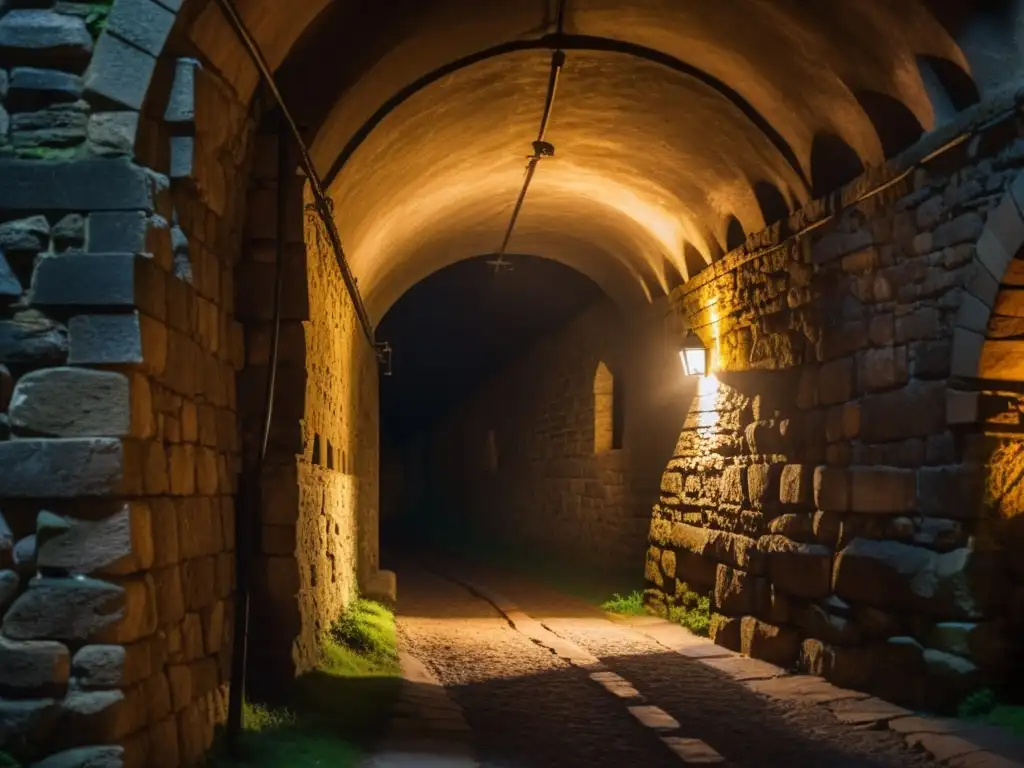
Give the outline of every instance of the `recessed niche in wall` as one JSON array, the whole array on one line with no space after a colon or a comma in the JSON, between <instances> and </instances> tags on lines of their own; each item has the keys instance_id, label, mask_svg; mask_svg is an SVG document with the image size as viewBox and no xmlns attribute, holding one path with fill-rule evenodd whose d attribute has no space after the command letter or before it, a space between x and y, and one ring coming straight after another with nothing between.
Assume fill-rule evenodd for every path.
<instances>
[{"instance_id":1,"label":"recessed niche in wall","mask_svg":"<svg viewBox=\"0 0 1024 768\"><path fill-rule=\"evenodd\" d=\"M614 396L615 386L614 377L604 362L599 362L593 384L594 406L594 453L602 453L612 449L614 440Z\"/></svg>"},{"instance_id":2,"label":"recessed niche in wall","mask_svg":"<svg viewBox=\"0 0 1024 768\"><path fill-rule=\"evenodd\" d=\"M320 436L317 432L314 436L312 450L311 463L317 466L321 465L321 443Z\"/></svg>"},{"instance_id":3,"label":"recessed niche in wall","mask_svg":"<svg viewBox=\"0 0 1024 768\"><path fill-rule=\"evenodd\" d=\"M333 445L329 439L327 442L326 463L326 467L333 470L335 467L335 462L334 449Z\"/></svg>"},{"instance_id":4,"label":"recessed niche in wall","mask_svg":"<svg viewBox=\"0 0 1024 768\"><path fill-rule=\"evenodd\" d=\"M497 472L499 463L499 458L498 449L495 431L493 429L488 431L486 441L484 454L485 460L485 467L488 472L493 473Z\"/></svg>"}]
</instances>

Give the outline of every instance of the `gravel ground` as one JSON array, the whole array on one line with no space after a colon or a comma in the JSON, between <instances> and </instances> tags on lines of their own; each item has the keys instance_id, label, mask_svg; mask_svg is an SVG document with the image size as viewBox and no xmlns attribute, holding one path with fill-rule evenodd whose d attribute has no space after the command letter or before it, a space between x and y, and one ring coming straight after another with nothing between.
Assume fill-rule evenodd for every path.
<instances>
[{"instance_id":1,"label":"gravel ground","mask_svg":"<svg viewBox=\"0 0 1024 768\"><path fill-rule=\"evenodd\" d=\"M400 569L399 627L409 651L431 668L465 711L479 759L488 766L677 766L681 764L651 732L634 722L624 704L588 679L586 673L565 663L515 630L489 603L452 582L413 566ZM466 575L509 598L555 633L589 651L681 723L684 736L701 739L719 752L730 766L935 766L930 757L909 751L898 737L887 731L858 729L838 724L822 706L766 699L717 671L665 649L647 636L604 619L599 612L579 601L510 574L476 569Z\"/></svg>"}]
</instances>

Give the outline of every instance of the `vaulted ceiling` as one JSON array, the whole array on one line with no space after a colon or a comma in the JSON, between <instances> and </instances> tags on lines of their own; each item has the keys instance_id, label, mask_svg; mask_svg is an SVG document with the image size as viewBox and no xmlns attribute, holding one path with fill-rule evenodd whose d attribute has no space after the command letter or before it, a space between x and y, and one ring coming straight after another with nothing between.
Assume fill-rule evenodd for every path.
<instances>
[{"instance_id":1,"label":"vaulted ceiling","mask_svg":"<svg viewBox=\"0 0 1024 768\"><path fill-rule=\"evenodd\" d=\"M621 303L649 300L804 203L907 147L954 109L977 99L971 61L956 39L965 19L924 0L862 0L825 3L802 0L566 0L563 36L554 41L556 1L402 0L237 0L237 5L277 73L289 105L310 130L312 155L334 201L338 226L374 321L414 283L445 265L499 248L540 122L554 43L567 51L547 138L556 148L556 157L541 161L509 250L555 259L584 272ZM245 100L251 96L259 80L212 3L192 22L191 39Z\"/></svg>"}]
</instances>

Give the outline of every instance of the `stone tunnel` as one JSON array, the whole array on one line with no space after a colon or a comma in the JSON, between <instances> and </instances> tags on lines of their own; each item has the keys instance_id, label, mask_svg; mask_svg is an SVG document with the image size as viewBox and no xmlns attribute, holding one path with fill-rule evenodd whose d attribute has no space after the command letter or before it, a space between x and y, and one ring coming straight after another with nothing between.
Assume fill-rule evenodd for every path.
<instances>
[{"instance_id":1,"label":"stone tunnel","mask_svg":"<svg viewBox=\"0 0 1024 768\"><path fill-rule=\"evenodd\" d=\"M380 354L368 337L282 115L219 4L208 0L0 1L0 741L29 763L88 746L121 766L195 766L227 716L240 530L254 534L250 664L287 679L315 665L321 633L354 594L389 595L397 588L378 551L383 510L429 497L445 525L468 527L576 562L644 574L650 606L668 610L683 585L713 594L715 642L908 705L953 705L972 690L1019 674L1024 588L1024 95L1019 2L864 1L821 8L794 1L569 0L557 39L555 3L398 2L234 0L300 128L373 328L423 280L495 249L508 220L543 103L553 47L566 54L544 158L511 242L515 253L546 258L586 277L602 296L484 381L404 452L381 449ZM683 376L679 347L692 332L709 352L708 375ZM269 364L277 359L273 419L264 435ZM248 507L244 476L259 465L259 497ZM282 269L279 342L274 337L276 270Z\"/></svg>"}]
</instances>

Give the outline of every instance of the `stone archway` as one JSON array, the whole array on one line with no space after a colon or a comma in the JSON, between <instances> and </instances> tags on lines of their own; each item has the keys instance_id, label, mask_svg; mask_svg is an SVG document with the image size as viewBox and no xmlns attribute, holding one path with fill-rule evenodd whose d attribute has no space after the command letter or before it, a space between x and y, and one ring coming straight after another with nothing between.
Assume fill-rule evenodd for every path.
<instances>
[{"instance_id":1,"label":"stone archway","mask_svg":"<svg viewBox=\"0 0 1024 768\"><path fill-rule=\"evenodd\" d=\"M196 0L115 0L107 16L76 16L77 3L52 8L3 6L0 30L5 105L46 93L58 131L0 109L5 142L0 189L3 318L0 322L0 387L7 416L0 442L0 547L4 650L15 663L45 659L29 676L4 678L20 752L28 759L79 746L129 766L194 764L224 715L231 642L236 475L253 431L236 424L260 413L259 385L235 387L236 372L262 379L267 297L266 232L243 231L246 213L262 226L259 167L273 155L254 149L263 113L250 102L259 79L241 51L222 47L217 19L188 41L189 24L213 4ZM279 450L263 514L264 590L289 614L273 654L300 670L315 654L315 637L342 594L333 569L343 557L349 583L359 562L373 580L373 546L361 549L325 507L369 510L365 541L374 540L375 439L369 418L375 379L367 348L358 347L346 303L297 195L289 209L305 247L293 270L296 305L286 332L284 386L291 433L272 435ZM873 391L860 410L849 408L854 367L862 364L871 390L902 384L906 362L895 339L855 359L848 338L896 333L896 322L835 334L813 314L812 263L859 285L869 274L898 266L863 253L876 234L859 219L817 241L811 258L759 254L756 270L744 271L739 257L697 275L721 246L710 233L678 227L679 220L614 185L628 280L671 255L693 283L681 294L689 318L735 323L722 346L723 360L759 367L811 361L798 331L827 351L809 368L800 396L811 396L821 434L865 437L868 423L901 422L903 401ZM815 133L835 128L863 160L881 160L881 143L838 72L856 70L875 87L898 90L924 125L929 111L925 89L892 83L874 50L866 68L856 52L817 80L825 86L793 91L798 110L777 97L783 86L815 71L796 68L761 89L756 59L736 57L762 111L808 163ZM787 455L785 498L801 513L874 514L875 501L847 492L856 477L904 488L907 467L849 459L839 438ZM276 67L325 3L311 1L288 8L286 23L265 13L281 4L248 2ZM747 450L748 465L732 467L709 484L749 501L751 487L771 496L778 461ZM784 427L763 399L750 398L750 420L729 444L765 447ZM922 49L963 62L955 43L916 3ZM938 241L944 203L902 189L921 229ZM538 21L509 4L510 29L497 25L453 41L485 48L480 37L529 34ZM750 222L766 218L757 195L745 188L719 190L717 208L743 207ZM817 567L832 556L778 541L768 559ZM831 41L808 20L785 14L777 28L781 39ZM793 635L741 618L740 642L784 645ZM398 68L355 83L389 93L420 75ZM925 421L934 426L933 395L946 373L930 354L934 377L920 387ZM665 495L674 537L690 503L670 480ZM662 38L662 18L636 15L637 33L687 49L685 38ZM784 301L798 323L786 329L751 317ZM714 8L708 38L723 41L722 30L758 35ZM715 583L722 572L734 583L763 574L711 558ZM959 333L954 350L954 375L976 353L974 337ZM925 441L942 455L949 445L942 424L923 435L878 437ZM679 196L711 215L703 187L686 178ZM590 219L570 245L582 255L580 233L603 221L604 200L589 200ZM348 103L337 102L327 133L345 134ZM820 499L811 500L811 467L824 459L838 470L818 472ZM755 182L776 189L788 177L774 167ZM614 20L587 11L580 21L614 31ZM959 246L967 217L941 231ZM815 664L837 659L814 645L803 648ZM930 306L902 326L929 328ZM46 76L7 73L8 64L48 72ZM866 25L850 24L846 34L868 42ZM882 4L863 13L874 24L887 18ZM443 14L424 27L430 34L445 31ZM688 164L654 162L648 175ZM771 165L754 150L751 173ZM714 309L700 299L708 290L720 293ZM711 68L728 59L712 52L704 62ZM796 184L782 198L803 202ZM426 33L419 47L441 49ZM976 271L983 304L987 278ZM1006 179L995 173L992 188L1003 189ZM660 239L680 253L660 253ZM821 105L807 95L828 92ZM940 346L943 338L913 338Z\"/></svg>"}]
</instances>

